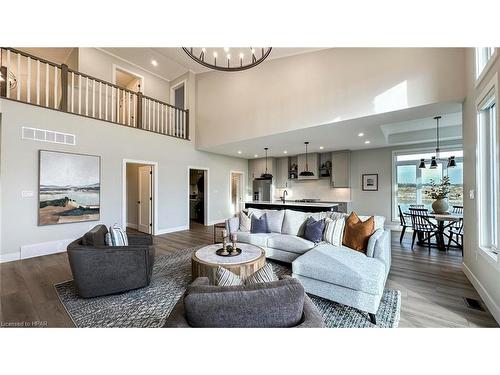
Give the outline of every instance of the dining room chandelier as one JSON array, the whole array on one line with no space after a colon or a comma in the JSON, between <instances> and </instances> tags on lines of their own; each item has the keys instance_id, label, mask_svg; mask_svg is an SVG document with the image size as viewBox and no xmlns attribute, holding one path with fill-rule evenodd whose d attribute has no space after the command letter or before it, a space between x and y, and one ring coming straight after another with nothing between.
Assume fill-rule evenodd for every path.
<instances>
[{"instance_id":1,"label":"dining room chandelier","mask_svg":"<svg viewBox=\"0 0 500 375\"><path fill-rule=\"evenodd\" d=\"M451 156L446 159L440 159L440 153L439 124L439 120L443 117L439 116L435 116L434 118L436 121L436 151L435 156L432 156L431 159L429 169L436 169L438 166L438 162L447 162L447 168L457 167L456 166L455 156ZM426 168L425 158L420 159L419 168L422 169Z\"/></svg>"},{"instance_id":2,"label":"dining room chandelier","mask_svg":"<svg viewBox=\"0 0 500 375\"><path fill-rule=\"evenodd\" d=\"M229 72L246 70L258 65L268 57L273 47L252 47L232 48L226 47L222 48L214 47L182 47L185 53L196 62L208 68L216 70Z\"/></svg>"}]
</instances>

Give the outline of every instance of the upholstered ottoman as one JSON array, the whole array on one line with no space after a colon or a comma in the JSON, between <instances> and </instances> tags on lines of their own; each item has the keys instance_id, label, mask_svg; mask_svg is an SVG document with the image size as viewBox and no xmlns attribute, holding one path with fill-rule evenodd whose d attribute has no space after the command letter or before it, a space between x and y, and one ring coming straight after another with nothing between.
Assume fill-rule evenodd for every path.
<instances>
[{"instance_id":1,"label":"upholstered ottoman","mask_svg":"<svg viewBox=\"0 0 500 375\"><path fill-rule=\"evenodd\" d=\"M369 313L371 321L375 324L375 315L378 309L389 269L383 259L368 256L362 253L343 247L338 247L328 244L321 244L294 260L292 264L293 277L297 278L302 284L306 292L323 298L347 305Z\"/></svg>"}]
</instances>

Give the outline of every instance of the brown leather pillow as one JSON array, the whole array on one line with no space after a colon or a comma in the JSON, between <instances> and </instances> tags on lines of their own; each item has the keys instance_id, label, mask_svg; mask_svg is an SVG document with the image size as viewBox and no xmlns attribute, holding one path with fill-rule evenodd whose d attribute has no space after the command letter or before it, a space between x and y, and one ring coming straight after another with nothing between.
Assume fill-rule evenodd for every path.
<instances>
[{"instance_id":1,"label":"brown leather pillow","mask_svg":"<svg viewBox=\"0 0 500 375\"><path fill-rule=\"evenodd\" d=\"M366 253L368 242L370 237L374 232L374 216L369 217L365 222L361 221L355 212L352 212L346 220L345 224L343 241L343 245L359 252Z\"/></svg>"}]
</instances>

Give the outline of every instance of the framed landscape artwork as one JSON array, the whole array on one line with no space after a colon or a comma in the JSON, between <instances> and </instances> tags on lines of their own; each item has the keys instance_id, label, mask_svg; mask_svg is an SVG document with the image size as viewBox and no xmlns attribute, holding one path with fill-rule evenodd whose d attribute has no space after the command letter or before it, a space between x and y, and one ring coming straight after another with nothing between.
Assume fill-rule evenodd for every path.
<instances>
[{"instance_id":1,"label":"framed landscape artwork","mask_svg":"<svg viewBox=\"0 0 500 375\"><path fill-rule=\"evenodd\" d=\"M53 151L39 150L39 193L38 222L39 226L89 221L96 221L100 219L100 157L88 155Z\"/></svg>"},{"instance_id":2,"label":"framed landscape artwork","mask_svg":"<svg viewBox=\"0 0 500 375\"><path fill-rule=\"evenodd\" d=\"M378 191L378 174L363 174L362 177L362 190L365 191Z\"/></svg>"}]
</instances>

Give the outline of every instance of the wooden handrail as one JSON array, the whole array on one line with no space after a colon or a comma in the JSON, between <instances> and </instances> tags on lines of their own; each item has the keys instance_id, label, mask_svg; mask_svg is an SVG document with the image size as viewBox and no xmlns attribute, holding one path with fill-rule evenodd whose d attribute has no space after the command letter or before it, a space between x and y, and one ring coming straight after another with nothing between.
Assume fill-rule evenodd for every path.
<instances>
[{"instance_id":1,"label":"wooden handrail","mask_svg":"<svg viewBox=\"0 0 500 375\"><path fill-rule=\"evenodd\" d=\"M14 53L22 55L22 56L31 58L31 59L40 61L42 63L48 64L54 67L62 68L61 67L61 65L44 59L33 55L26 52L21 51L10 47L1 47L2 50L9 50Z\"/></svg>"}]
</instances>

